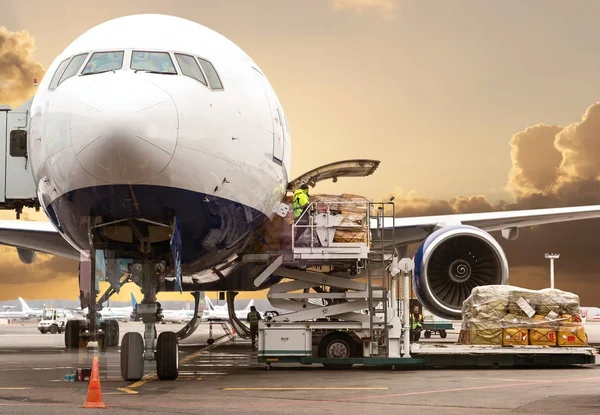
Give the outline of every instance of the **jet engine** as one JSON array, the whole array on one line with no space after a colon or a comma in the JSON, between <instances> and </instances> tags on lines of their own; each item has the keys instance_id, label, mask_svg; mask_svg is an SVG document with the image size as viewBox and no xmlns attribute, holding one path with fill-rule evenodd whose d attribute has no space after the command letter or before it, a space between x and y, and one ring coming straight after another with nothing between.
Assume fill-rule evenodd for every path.
<instances>
[{"instance_id":1,"label":"jet engine","mask_svg":"<svg viewBox=\"0 0 600 415\"><path fill-rule=\"evenodd\" d=\"M508 283L509 270L507 259L503 250L496 240L488 233L478 228L463 225L445 227L433 232L420 246L415 255L414 289L418 299L425 308L435 315L446 319L457 320L461 319L461 314L463 301L470 295L473 288L485 285L503 285Z\"/></svg>"},{"instance_id":2,"label":"jet engine","mask_svg":"<svg viewBox=\"0 0 600 415\"><path fill-rule=\"evenodd\" d=\"M34 251L26 249L17 248L18 255L21 262L25 264L31 264L34 262L37 253Z\"/></svg>"}]
</instances>

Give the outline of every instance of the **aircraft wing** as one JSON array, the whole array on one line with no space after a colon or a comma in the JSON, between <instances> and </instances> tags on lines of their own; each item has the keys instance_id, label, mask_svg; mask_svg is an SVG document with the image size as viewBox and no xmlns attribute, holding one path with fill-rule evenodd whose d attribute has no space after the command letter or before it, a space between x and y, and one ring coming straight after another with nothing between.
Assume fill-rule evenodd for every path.
<instances>
[{"instance_id":1,"label":"aircraft wing","mask_svg":"<svg viewBox=\"0 0 600 415\"><path fill-rule=\"evenodd\" d=\"M54 255L79 260L81 254L65 240L51 222L39 222L16 220L0 220L0 244Z\"/></svg>"},{"instance_id":2,"label":"aircraft wing","mask_svg":"<svg viewBox=\"0 0 600 415\"><path fill-rule=\"evenodd\" d=\"M399 246L420 242L438 228L451 225L470 225L489 232L496 231L509 231L513 229L538 225L587 219L600 218L600 205L588 206L510 211L463 214L400 218L383 218L383 226L378 226L378 218L371 218L371 229L384 228L385 238L391 241L391 229L394 228L394 245Z\"/></svg>"}]
</instances>

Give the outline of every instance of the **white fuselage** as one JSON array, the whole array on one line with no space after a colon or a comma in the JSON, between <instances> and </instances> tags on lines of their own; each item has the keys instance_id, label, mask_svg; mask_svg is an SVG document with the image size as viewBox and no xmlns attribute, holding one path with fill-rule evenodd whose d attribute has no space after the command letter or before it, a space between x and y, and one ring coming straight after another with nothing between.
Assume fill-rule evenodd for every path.
<instances>
[{"instance_id":1,"label":"white fuselage","mask_svg":"<svg viewBox=\"0 0 600 415\"><path fill-rule=\"evenodd\" d=\"M260 69L241 49L221 35L199 24L175 17L159 15L134 15L109 21L91 29L72 42L51 64L32 102L28 152L40 202L50 219L65 238L81 252L90 250L88 234L92 218L103 217L105 221L133 218L151 219L165 215L176 216L180 223L183 249L182 264L189 283L210 283L219 279L210 269L240 253L251 236L253 223L269 218L285 194L291 158L291 140L287 119L273 89ZM159 55L170 58L173 73L150 73L147 69L135 71L132 67ZM184 74L183 57L200 63L205 83ZM119 61L112 69L95 71L102 55ZM55 74L70 70L69 63L73 63L73 74L56 85ZM202 65L207 60L218 73L218 82ZM214 87L220 81L222 88Z\"/></svg>"}]
</instances>

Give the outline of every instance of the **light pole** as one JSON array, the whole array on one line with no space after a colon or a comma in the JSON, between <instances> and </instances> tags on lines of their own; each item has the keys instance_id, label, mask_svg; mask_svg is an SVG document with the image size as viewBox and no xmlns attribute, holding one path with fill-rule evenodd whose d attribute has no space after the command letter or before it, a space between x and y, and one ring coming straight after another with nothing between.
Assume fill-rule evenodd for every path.
<instances>
[{"instance_id":1,"label":"light pole","mask_svg":"<svg viewBox=\"0 0 600 415\"><path fill-rule=\"evenodd\" d=\"M550 259L550 288L554 289L554 260L559 258L561 254L557 253L546 253L545 256L546 259Z\"/></svg>"}]
</instances>

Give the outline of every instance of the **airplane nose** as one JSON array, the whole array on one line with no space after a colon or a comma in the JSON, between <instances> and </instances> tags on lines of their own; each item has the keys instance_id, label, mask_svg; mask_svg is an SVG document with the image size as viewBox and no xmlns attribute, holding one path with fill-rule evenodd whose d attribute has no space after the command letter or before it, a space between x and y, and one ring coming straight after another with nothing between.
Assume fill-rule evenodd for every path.
<instances>
[{"instance_id":1,"label":"airplane nose","mask_svg":"<svg viewBox=\"0 0 600 415\"><path fill-rule=\"evenodd\" d=\"M178 135L178 116L175 104L169 94L162 88L142 78L143 74L121 77L108 73L90 76L101 76L106 78L95 83L78 96L72 108L71 121L71 141L79 163L88 173L102 181L113 184L124 184L145 182L158 174L169 164L176 147Z\"/></svg>"}]
</instances>

